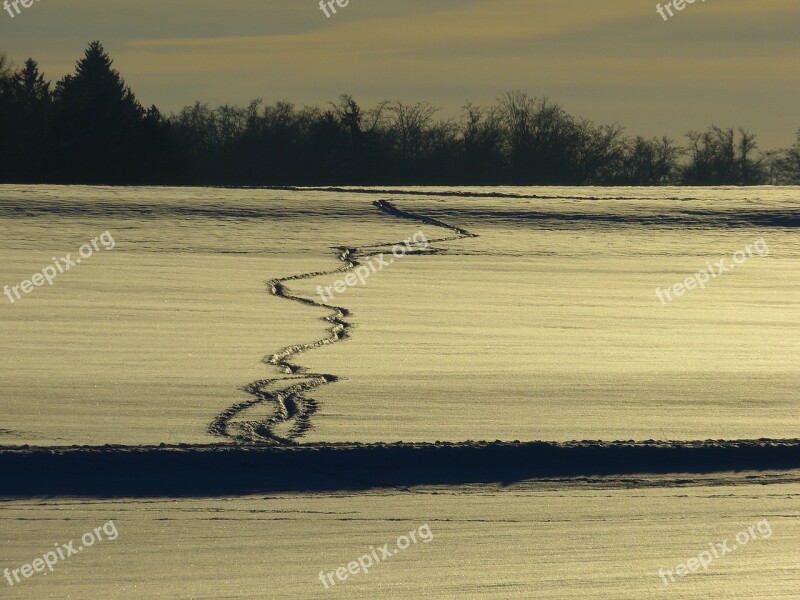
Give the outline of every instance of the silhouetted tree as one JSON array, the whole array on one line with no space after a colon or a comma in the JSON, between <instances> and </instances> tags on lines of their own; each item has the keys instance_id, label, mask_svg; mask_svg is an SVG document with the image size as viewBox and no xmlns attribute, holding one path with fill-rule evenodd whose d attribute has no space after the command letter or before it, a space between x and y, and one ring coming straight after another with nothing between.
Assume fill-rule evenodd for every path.
<instances>
[{"instance_id":1,"label":"silhouetted tree","mask_svg":"<svg viewBox=\"0 0 800 600\"><path fill-rule=\"evenodd\" d=\"M769 160L770 182L775 184L800 185L800 130L798 130L796 136L796 143L790 148L774 152L769 154Z\"/></svg>"},{"instance_id":2,"label":"silhouetted tree","mask_svg":"<svg viewBox=\"0 0 800 600\"><path fill-rule=\"evenodd\" d=\"M611 185L621 183L628 183L624 179L625 141L622 128L618 125L606 126L596 126L588 120L575 124L574 141L571 150L574 167L572 171L572 178L588 184L605 185Z\"/></svg>"},{"instance_id":3,"label":"silhouetted tree","mask_svg":"<svg viewBox=\"0 0 800 600\"><path fill-rule=\"evenodd\" d=\"M759 153L753 133L712 127L702 133L690 132L688 153L669 138L628 138L620 125L598 125L569 115L559 104L517 90L502 95L494 106L480 107L467 103L459 120L435 120L437 109L428 103L381 102L366 110L347 94L322 107L298 107L284 100L265 107L259 98L244 106L225 104L216 108L198 102L165 119L155 106L143 109L99 42L91 42L73 73L60 80L53 90L31 58L18 70L0 53L0 181L63 182L85 183L262 184L467 184L660 185L680 182L701 185L747 185L765 182L800 183L800 131L794 147L777 152ZM683 154L689 154L685 164L678 165Z\"/></svg>"},{"instance_id":4,"label":"silhouetted tree","mask_svg":"<svg viewBox=\"0 0 800 600\"><path fill-rule=\"evenodd\" d=\"M618 160L620 156L619 129L615 126L597 128L588 121L578 122L559 105L546 99L531 98L526 92L515 91L504 94L500 99L498 108L506 138L505 148L508 164L509 182L519 184L580 184L611 179L611 175L598 168L598 163L604 159Z\"/></svg>"},{"instance_id":5,"label":"silhouetted tree","mask_svg":"<svg viewBox=\"0 0 800 600\"><path fill-rule=\"evenodd\" d=\"M10 136L15 142L15 151L12 162L17 181L35 181L43 172L50 143L49 135L52 116L52 96L49 83L39 71L37 63L29 57L21 70L14 74L12 81L12 105L15 116L14 122L10 124Z\"/></svg>"},{"instance_id":6,"label":"silhouetted tree","mask_svg":"<svg viewBox=\"0 0 800 600\"><path fill-rule=\"evenodd\" d=\"M0 53L0 98L5 98L10 92L10 88L14 73L13 66L5 53Z\"/></svg>"},{"instance_id":7,"label":"silhouetted tree","mask_svg":"<svg viewBox=\"0 0 800 600\"><path fill-rule=\"evenodd\" d=\"M134 183L150 175L141 170L141 129L146 113L118 72L112 68L113 62L99 42L90 43L84 57L76 64L76 73L65 77L56 84L55 95L57 101L54 119L54 134L55 152L52 168L58 179L65 182L110 183Z\"/></svg>"},{"instance_id":8,"label":"silhouetted tree","mask_svg":"<svg viewBox=\"0 0 800 600\"><path fill-rule=\"evenodd\" d=\"M364 116L361 108L350 95L342 94L337 103L331 103L333 113L344 135L343 146L340 150L340 154L338 158L338 170L342 181L354 181L359 175L360 169L364 168L369 158L365 144L365 133L362 127Z\"/></svg>"},{"instance_id":9,"label":"silhouetted tree","mask_svg":"<svg viewBox=\"0 0 800 600\"><path fill-rule=\"evenodd\" d=\"M650 139L650 140L638 137L627 142L621 175L619 182L627 185L648 186L663 185L673 182L678 169L678 160L683 152L673 141L666 137Z\"/></svg>"},{"instance_id":10,"label":"silhouetted tree","mask_svg":"<svg viewBox=\"0 0 800 600\"><path fill-rule=\"evenodd\" d=\"M388 134L392 141L392 148L396 157L399 178L394 183L401 183L413 181L417 173L425 168L424 162L427 157L429 148L431 128L434 114L438 111L427 102L420 102L413 104L406 104L398 101L390 104L387 109L393 117L389 123Z\"/></svg>"},{"instance_id":11,"label":"silhouetted tree","mask_svg":"<svg viewBox=\"0 0 800 600\"><path fill-rule=\"evenodd\" d=\"M787 177L790 182L796 184L800 184L800 130L798 130L795 144L787 151L786 166Z\"/></svg>"},{"instance_id":12,"label":"silhouetted tree","mask_svg":"<svg viewBox=\"0 0 800 600\"><path fill-rule=\"evenodd\" d=\"M691 131L687 135L690 141L690 162L684 169L682 174L683 182L690 185L754 185L764 183L766 179L763 156L755 156L757 149L754 135L740 128L738 140L733 128L723 129L713 126L703 133Z\"/></svg>"},{"instance_id":13,"label":"silhouetted tree","mask_svg":"<svg viewBox=\"0 0 800 600\"><path fill-rule=\"evenodd\" d=\"M500 117L496 108L483 109L468 103L463 108L464 115L462 121L461 132L462 146L462 164L461 173L464 184L498 184L504 181L504 169L506 162L503 152L504 133Z\"/></svg>"},{"instance_id":14,"label":"silhouetted tree","mask_svg":"<svg viewBox=\"0 0 800 600\"><path fill-rule=\"evenodd\" d=\"M49 147L48 137L51 123L51 113L52 101L49 84L40 73L36 62L29 58L20 70L14 71L4 56L0 56L0 127L3 133L0 137L0 173L5 181L23 182L39 180L43 175L43 168Z\"/></svg>"},{"instance_id":15,"label":"silhouetted tree","mask_svg":"<svg viewBox=\"0 0 800 600\"><path fill-rule=\"evenodd\" d=\"M14 123L14 119L12 103L13 96L12 87L14 71L6 53L0 53L0 177L2 181L15 181L13 174L14 149L15 141L13 137L12 127Z\"/></svg>"}]
</instances>

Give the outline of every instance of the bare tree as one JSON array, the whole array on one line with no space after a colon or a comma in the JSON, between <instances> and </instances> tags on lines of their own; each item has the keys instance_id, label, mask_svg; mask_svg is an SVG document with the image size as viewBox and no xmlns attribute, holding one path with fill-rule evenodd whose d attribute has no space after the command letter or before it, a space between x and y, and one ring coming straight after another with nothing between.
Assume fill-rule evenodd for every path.
<instances>
[{"instance_id":1,"label":"bare tree","mask_svg":"<svg viewBox=\"0 0 800 600\"><path fill-rule=\"evenodd\" d=\"M767 152L765 158L766 168L769 174L769 182L773 184L784 185L782 184L793 185L800 184L800 130L798 130L795 144L789 148Z\"/></svg>"},{"instance_id":2,"label":"bare tree","mask_svg":"<svg viewBox=\"0 0 800 600\"><path fill-rule=\"evenodd\" d=\"M13 65L5 53L0 53L0 95L9 94L14 74L14 69Z\"/></svg>"},{"instance_id":3,"label":"bare tree","mask_svg":"<svg viewBox=\"0 0 800 600\"><path fill-rule=\"evenodd\" d=\"M424 132L430 128L434 114L439 110L426 102L420 102L413 104L407 104L397 101L390 104L388 108L390 112L394 114L394 119L391 125L392 130L396 137L396 142L401 155L413 159L418 158L424 150Z\"/></svg>"}]
</instances>

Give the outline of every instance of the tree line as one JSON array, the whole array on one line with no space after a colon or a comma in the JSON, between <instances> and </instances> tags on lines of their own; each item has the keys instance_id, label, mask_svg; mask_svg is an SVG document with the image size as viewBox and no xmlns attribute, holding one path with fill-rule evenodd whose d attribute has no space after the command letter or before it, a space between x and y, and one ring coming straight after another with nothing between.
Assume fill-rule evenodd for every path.
<instances>
[{"instance_id":1,"label":"tree line","mask_svg":"<svg viewBox=\"0 0 800 600\"><path fill-rule=\"evenodd\" d=\"M518 91L504 93L493 106L481 107L467 103L458 119L436 120L437 109L427 102L384 101L366 110L347 94L324 106L298 107L283 100L267 107L258 99L245 106L224 105L214 108L198 102L166 117L154 106L142 107L99 42L91 42L73 72L51 86L32 58L16 69L0 54L0 182L39 183L218 185L376 185L380 184L499 185L727 185L800 184L800 130L793 147L763 152L757 146L755 135L744 129L710 127L704 132L689 131L684 145L668 138L629 137L619 125L600 125L568 114L559 104Z\"/></svg>"}]
</instances>

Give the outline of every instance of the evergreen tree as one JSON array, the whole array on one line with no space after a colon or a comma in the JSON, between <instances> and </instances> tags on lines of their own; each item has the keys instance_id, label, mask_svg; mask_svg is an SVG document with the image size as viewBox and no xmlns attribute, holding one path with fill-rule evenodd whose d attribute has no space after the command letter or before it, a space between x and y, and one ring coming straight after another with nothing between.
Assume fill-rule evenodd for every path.
<instances>
[{"instance_id":1,"label":"evergreen tree","mask_svg":"<svg viewBox=\"0 0 800 600\"><path fill-rule=\"evenodd\" d=\"M39 71L36 61L30 58L24 64L23 68L13 75L11 83L11 104L14 117L13 122L9 124L9 134L14 144L14 151L10 159L10 163L14 180L27 182L38 181L46 177L45 164L50 142L49 136L52 114L52 95L49 83Z\"/></svg>"},{"instance_id":2,"label":"evergreen tree","mask_svg":"<svg viewBox=\"0 0 800 600\"><path fill-rule=\"evenodd\" d=\"M13 68L5 53L0 53L0 181L13 181L12 174L12 167L14 141L12 137L11 127L13 123L12 104L12 98Z\"/></svg>"},{"instance_id":3,"label":"evergreen tree","mask_svg":"<svg viewBox=\"0 0 800 600\"><path fill-rule=\"evenodd\" d=\"M57 103L54 126L55 150L52 166L57 179L67 182L102 183L133 183L150 175L140 171L142 127L146 114L118 72L112 68L113 62L97 40L89 44L84 57L78 61L75 74L66 76L58 82L55 92Z\"/></svg>"}]
</instances>

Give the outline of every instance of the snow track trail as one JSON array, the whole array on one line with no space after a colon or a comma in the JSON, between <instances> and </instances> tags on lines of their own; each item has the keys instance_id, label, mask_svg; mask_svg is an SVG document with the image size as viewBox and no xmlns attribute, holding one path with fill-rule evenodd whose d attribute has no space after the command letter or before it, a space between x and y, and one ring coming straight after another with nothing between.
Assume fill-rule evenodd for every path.
<instances>
[{"instance_id":1,"label":"snow track trail","mask_svg":"<svg viewBox=\"0 0 800 600\"><path fill-rule=\"evenodd\" d=\"M233 405L218 415L208 427L210 433L242 442L292 444L310 429L312 417L318 409L318 403L307 395L317 387L338 381L334 374L306 372L304 368L292 362L293 357L307 351L347 339L350 325L346 319L349 315L348 309L294 294L287 286L287 282L350 272L363 264L359 261L391 252L393 247L403 242L396 242L357 247L341 246L335 248L337 259L343 263L339 268L292 275L267 281L267 289L270 294L286 300L324 309L330 312L322 318L328 325L328 336L310 343L300 343L286 347L264 358L263 362L276 368L284 375L290 376L253 381L242 389L251 397ZM455 235L428 240L428 244L478 236L465 230L429 217L401 210L389 201L378 200L372 203L382 213L398 218L422 223L451 231ZM248 413L270 406L273 412L271 416L260 418L248 418ZM435 248L409 250L408 255L436 253Z\"/></svg>"}]
</instances>

